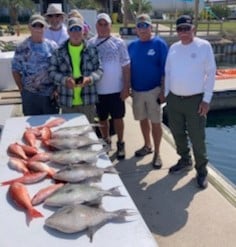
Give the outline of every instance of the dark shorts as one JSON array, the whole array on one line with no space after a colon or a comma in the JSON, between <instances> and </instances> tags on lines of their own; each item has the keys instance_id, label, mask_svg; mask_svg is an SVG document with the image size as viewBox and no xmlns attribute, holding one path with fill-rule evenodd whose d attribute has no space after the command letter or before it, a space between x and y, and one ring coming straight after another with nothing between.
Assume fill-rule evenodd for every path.
<instances>
[{"instance_id":1,"label":"dark shorts","mask_svg":"<svg viewBox=\"0 0 236 247\"><path fill-rule=\"evenodd\" d=\"M125 104L123 100L121 100L120 95L120 93L115 93L111 94L103 95L98 95L99 101L100 102L96 104L97 112L98 117L100 121L104 121L104 120L108 119L109 116L114 119L119 119L124 117L125 113Z\"/></svg>"},{"instance_id":2,"label":"dark shorts","mask_svg":"<svg viewBox=\"0 0 236 247\"><path fill-rule=\"evenodd\" d=\"M56 102L53 100L48 96L43 96L32 93L26 90L22 90L21 95L22 99L22 103L23 113L25 116L32 115L52 114L58 114L59 112L59 108Z\"/></svg>"}]
</instances>

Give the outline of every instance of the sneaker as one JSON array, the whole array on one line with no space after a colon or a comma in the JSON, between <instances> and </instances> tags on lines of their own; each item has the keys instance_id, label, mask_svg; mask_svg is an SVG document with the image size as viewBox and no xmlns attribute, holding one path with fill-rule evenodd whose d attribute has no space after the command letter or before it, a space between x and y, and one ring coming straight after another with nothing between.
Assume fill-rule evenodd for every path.
<instances>
[{"instance_id":1,"label":"sneaker","mask_svg":"<svg viewBox=\"0 0 236 247\"><path fill-rule=\"evenodd\" d=\"M141 157L149 154L153 152L152 151L151 147L143 146L143 147L135 152L135 156L137 157Z\"/></svg>"},{"instance_id":2,"label":"sneaker","mask_svg":"<svg viewBox=\"0 0 236 247\"><path fill-rule=\"evenodd\" d=\"M125 157L125 143L123 142L117 142L117 154L116 152L117 158L118 160L126 158Z\"/></svg>"},{"instance_id":3,"label":"sneaker","mask_svg":"<svg viewBox=\"0 0 236 247\"><path fill-rule=\"evenodd\" d=\"M197 177L197 181L199 188L204 189L206 189L208 185L208 183L207 176L203 175L198 175Z\"/></svg>"},{"instance_id":4,"label":"sneaker","mask_svg":"<svg viewBox=\"0 0 236 247\"><path fill-rule=\"evenodd\" d=\"M155 152L153 157L152 164L153 168L158 169L160 169L162 166L162 161L160 157L160 155Z\"/></svg>"},{"instance_id":5,"label":"sneaker","mask_svg":"<svg viewBox=\"0 0 236 247\"><path fill-rule=\"evenodd\" d=\"M178 173L184 171L189 171L193 169L192 160L190 159L188 160L180 159L177 164L173 166L169 169L169 173Z\"/></svg>"},{"instance_id":6,"label":"sneaker","mask_svg":"<svg viewBox=\"0 0 236 247\"><path fill-rule=\"evenodd\" d=\"M110 138L106 138L108 139L103 139L104 143L103 146L108 154L112 149L112 143Z\"/></svg>"}]
</instances>

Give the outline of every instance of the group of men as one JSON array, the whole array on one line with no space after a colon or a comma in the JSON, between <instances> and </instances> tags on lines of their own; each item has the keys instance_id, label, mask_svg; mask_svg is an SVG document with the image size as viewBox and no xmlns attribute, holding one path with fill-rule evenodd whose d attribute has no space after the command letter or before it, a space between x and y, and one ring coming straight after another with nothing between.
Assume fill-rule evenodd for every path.
<instances>
[{"instance_id":1,"label":"group of men","mask_svg":"<svg viewBox=\"0 0 236 247\"><path fill-rule=\"evenodd\" d=\"M107 13L98 14L96 24L97 35L89 39L86 33L86 25L83 18L76 9L64 23L65 14L52 3L48 8L45 18L40 15L32 15L29 21L29 28L31 35L17 47L12 63L12 74L21 93L23 111L24 115L57 114L60 108L62 113L84 113L92 124L96 115L101 125L100 130L102 137L107 144L111 145L109 118L113 119L114 127L117 138L117 159L125 158L124 128L125 100L128 96L132 96L132 107L135 120L139 121L144 143L143 147L135 151L135 156L140 157L153 153L152 166L157 169L162 168L162 161L160 155L160 146L162 135L162 110L161 103L166 102L169 126L172 132L180 160L169 169L169 173L191 170L193 166L189 145L189 141L191 141L197 174L197 181L199 188L207 188L207 157L205 143L205 128L206 118L213 91L216 66L212 49L209 42L194 36L195 29L190 16L180 16L176 22L176 31L180 40L172 45L169 49L165 41L157 36L153 37L152 32L152 22L150 16L146 14L139 15L136 20L137 39L131 42L128 47L122 39L111 35L112 20ZM152 147L153 141L154 151Z\"/></svg>"}]
</instances>

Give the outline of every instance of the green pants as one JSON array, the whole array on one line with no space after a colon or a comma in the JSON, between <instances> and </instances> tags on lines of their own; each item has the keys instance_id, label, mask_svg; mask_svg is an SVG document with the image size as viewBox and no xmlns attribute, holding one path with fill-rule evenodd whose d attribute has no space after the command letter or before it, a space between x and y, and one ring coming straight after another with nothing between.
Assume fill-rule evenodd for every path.
<instances>
[{"instance_id":1,"label":"green pants","mask_svg":"<svg viewBox=\"0 0 236 247\"><path fill-rule=\"evenodd\" d=\"M177 152L182 159L190 159L190 143L191 141L195 162L195 167L199 175L207 175L207 170L206 166L208 162L206 150L205 139L205 132L206 118L199 115L198 110L199 105L203 99L201 94L189 97L182 97L169 93L167 97L167 103L168 123L175 141Z\"/></svg>"}]
</instances>

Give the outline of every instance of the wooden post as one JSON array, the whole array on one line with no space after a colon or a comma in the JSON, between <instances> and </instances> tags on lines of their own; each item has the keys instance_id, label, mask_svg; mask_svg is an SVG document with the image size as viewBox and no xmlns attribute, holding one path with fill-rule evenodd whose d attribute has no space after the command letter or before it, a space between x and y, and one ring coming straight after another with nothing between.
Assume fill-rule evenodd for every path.
<instances>
[{"instance_id":1,"label":"wooden post","mask_svg":"<svg viewBox=\"0 0 236 247\"><path fill-rule=\"evenodd\" d=\"M196 29L195 34L197 31L198 26L198 22L199 8L199 0L195 0L194 16L194 21L195 31Z\"/></svg>"}]
</instances>

